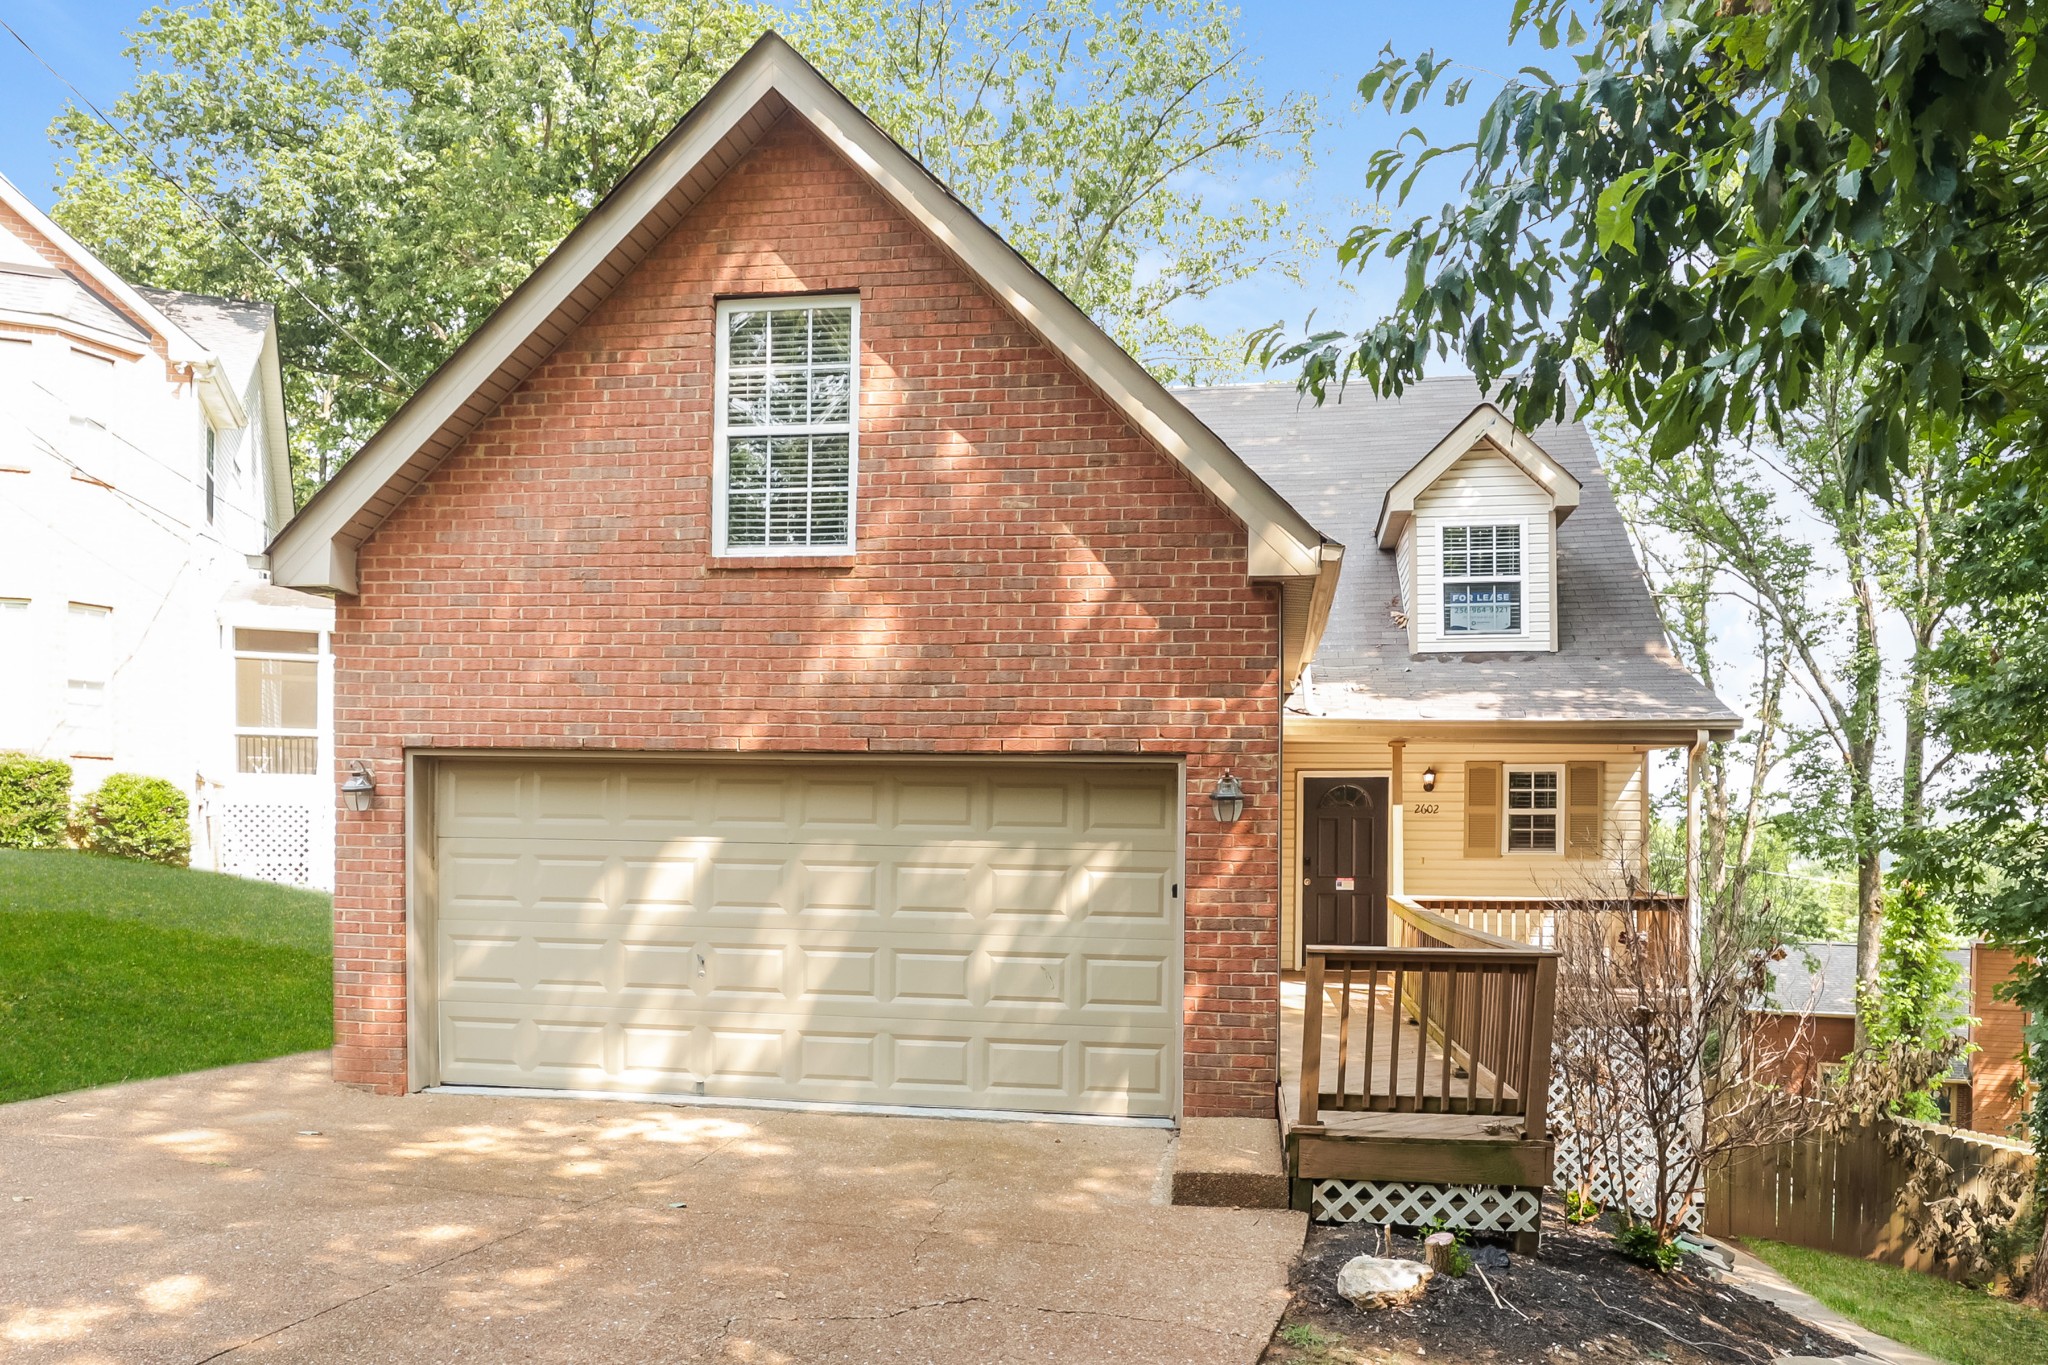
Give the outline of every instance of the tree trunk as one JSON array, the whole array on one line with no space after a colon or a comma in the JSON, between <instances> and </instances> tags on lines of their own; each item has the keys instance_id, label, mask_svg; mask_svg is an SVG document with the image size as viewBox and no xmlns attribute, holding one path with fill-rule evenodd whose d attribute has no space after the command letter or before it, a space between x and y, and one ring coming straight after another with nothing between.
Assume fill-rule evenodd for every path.
<instances>
[{"instance_id":1,"label":"tree trunk","mask_svg":"<svg viewBox=\"0 0 2048 1365\"><path fill-rule=\"evenodd\" d=\"M2048 1225L2044 1225L2043 1236L2032 1267L2023 1297L2023 1302L2036 1309L2048 1310Z\"/></svg>"}]
</instances>

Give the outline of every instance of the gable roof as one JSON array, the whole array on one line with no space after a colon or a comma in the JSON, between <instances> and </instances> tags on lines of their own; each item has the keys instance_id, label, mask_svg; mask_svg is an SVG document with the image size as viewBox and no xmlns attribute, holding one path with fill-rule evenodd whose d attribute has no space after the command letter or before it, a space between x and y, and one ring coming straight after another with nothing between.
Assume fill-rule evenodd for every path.
<instances>
[{"instance_id":1,"label":"gable roof","mask_svg":"<svg viewBox=\"0 0 2048 1365\"><path fill-rule=\"evenodd\" d=\"M1580 504L1581 482L1490 402L1483 402L1389 487L1382 501L1376 536L1382 550L1397 547L1402 529L1412 517L1417 499L1482 442L1505 458L1551 498L1556 522L1562 522Z\"/></svg>"},{"instance_id":2,"label":"gable roof","mask_svg":"<svg viewBox=\"0 0 2048 1365\"><path fill-rule=\"evenodd\" d=\"M1650 743L1674 743L1701 728L1731 733L1741 718L1694 677L1670 648L1645 577L1582 423L1547 423L1524 437L1577 482L1579 512L1557 529L1560 624L1557 652L1411 655L1408 630L1395 619L1400 593L1395 552L1368 548L1350 553L1307 686L1290 700L1290 715L1405 725L1417 734L1510 722ZM1460 376L1429 379L1409 386L1399 398L1377 399L1360 385L1318 407L1287 382L1176 390L1179 397L1291 501L1341 541L1375 543L1381 509L1391 488L1479 412L1491 407L1473 379Z\"/></svg>"},{"instance_id":3,"label":"gable roof","mask_svg":"<svg viewBox=\"0 0 2048 1365\"><path fill-rule=\"evenodd\" d=\"M175 368L190 370L208 416L219 425L239 427L247 421L234 385L224 382L217 354L41 211L5 176L0 174L0 202L69 263L71 270L54 272L74 284L89 302L68 307L56 315L107 332L110 319L122 324L110 334L163 342L166 361ZM19 275L25 269L17 263L6 268Z\"/></svg>"},{"instance_id":4,"label":"gable roof","mask_svg":"<svg viewBox=\"0 0 2048 1365\"><path fill-rule=\"evenodd\" d=\"M281 529L293 516L294 491L289 458L288 428L284 404L275 306L270 303L138 286L137 290L219 357L221 379L228 392L257 397L263 408L261 433L264 445L267 535Z\"/></svg>"},{"instance_id":5,"label":"gable roof","mask_svg":"<svg viewBox=\"0 0 2048 1365\"><path fill-rule=\"evenodd\" d=\"M1249 576L1282 583L1289 654L1305 661L1333 592L1342 548L1327 539L1076 306L777 35L765 34L303 509L270 548L276 582L323 591L354 592L356 550L395 508L564 340L782 117L799 117L962 265L1141 432L1178 463L1246 526Z\"/></svg>"}]
</instances>

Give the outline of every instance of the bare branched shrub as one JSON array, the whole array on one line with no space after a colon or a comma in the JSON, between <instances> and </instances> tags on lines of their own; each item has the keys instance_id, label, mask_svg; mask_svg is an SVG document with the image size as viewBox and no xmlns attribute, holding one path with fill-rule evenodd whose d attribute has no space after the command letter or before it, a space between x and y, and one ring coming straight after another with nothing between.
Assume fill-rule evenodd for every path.
<instances>
[{"instance_id":1,"label":"bare branched shrub","mask_svg":"<svg viewBox=\"0 0 2048 1365\"><path fill-rule=\"evenodd\" d=\"M1556 1030L1556 1067L1563 1102L1554 1118L1628 1195L1622 1218L1649 1224L1666 1243L1682 1229L1710 1164L1732 1150L1790 1140L1816 1126L1819 1108L1775 1084L1801 1039L1745 1034L1746 1015L1769 1005L1770 962L1785 951L1764 920L1723 917L1706 928L1695 952L1681 902L1632 892L1622 896L1590 894L1564 899L1557 908L1555 933L1560 959Z\"/></svg>"}]
</instances>

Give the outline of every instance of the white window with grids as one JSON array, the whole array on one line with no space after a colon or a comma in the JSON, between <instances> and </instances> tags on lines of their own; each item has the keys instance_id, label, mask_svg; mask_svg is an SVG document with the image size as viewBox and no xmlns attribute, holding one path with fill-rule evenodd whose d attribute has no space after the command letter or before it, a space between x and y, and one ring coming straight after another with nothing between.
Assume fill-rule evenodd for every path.
<instances>
[{"instance_id":1,"label":"white window with grids","mask_svg":"<svg viewBox=\"0 0 2048 1365\"><path fill-rule=\"evenodd\" d=\"M71 756L82 758L111 758L113 754L113 724L108 690L114 668L113 610L105 606L73 602L68 605L65 640L66 676L66 748Z\"/></svg>"},{"instance_id":2,"label":"white window with grids","mask_svg":"<svg viewBox=\"0 0 2048 1365\"><path fill-rule=\"evenodd\" d=\"M1557 853L1560 847L1562 772L1558 767L1510 767L1505 770L1506 806L1504 825L1504 850L1508 853Z\"/></svg>"},{"instance_id":3,"label":"white window with grids","mask_svg":"<svg viewBox=\"0 0 2048 1365\"><path fill-rule=\"evenodd\" d=\"M1443 608L1443 629L1446 636L1517 635L1523 632L1523 561L1522 526L1518 523L1448 525L1441 529L1441 584Z\"/></svg>"},{"instance_id":4,"label":"white window with grids","mask_svg":"<svg viewBox=\"0 0 2048 1365\"><path fill-rule=\"evenodd\" d=\"M717 374L717 435L714 530L716 553L734 556L850 553L855 545L858 395L858 301L851 297L726 301L718 307Z\"/></svg>"}]
</instances>

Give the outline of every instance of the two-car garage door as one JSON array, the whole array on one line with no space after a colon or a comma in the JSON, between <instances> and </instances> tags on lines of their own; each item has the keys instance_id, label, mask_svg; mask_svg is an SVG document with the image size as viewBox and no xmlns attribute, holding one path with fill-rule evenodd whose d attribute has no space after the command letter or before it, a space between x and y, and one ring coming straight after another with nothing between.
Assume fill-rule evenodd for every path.
<instances>
[{"instance_id":1,"label":"two-car garage door","mask_svg":"<svg viewBox=\"0 0 2048 1365\"><path fill-rule=\"evenodd\" d=\"M1170 769L1092 764L584 762L440 760L435 775L432 964L435 1068L442 1083L1094 1114L1169 1116L1177 1093L1179 993L1178 776Z\"/></svg>"}]
</instances>

